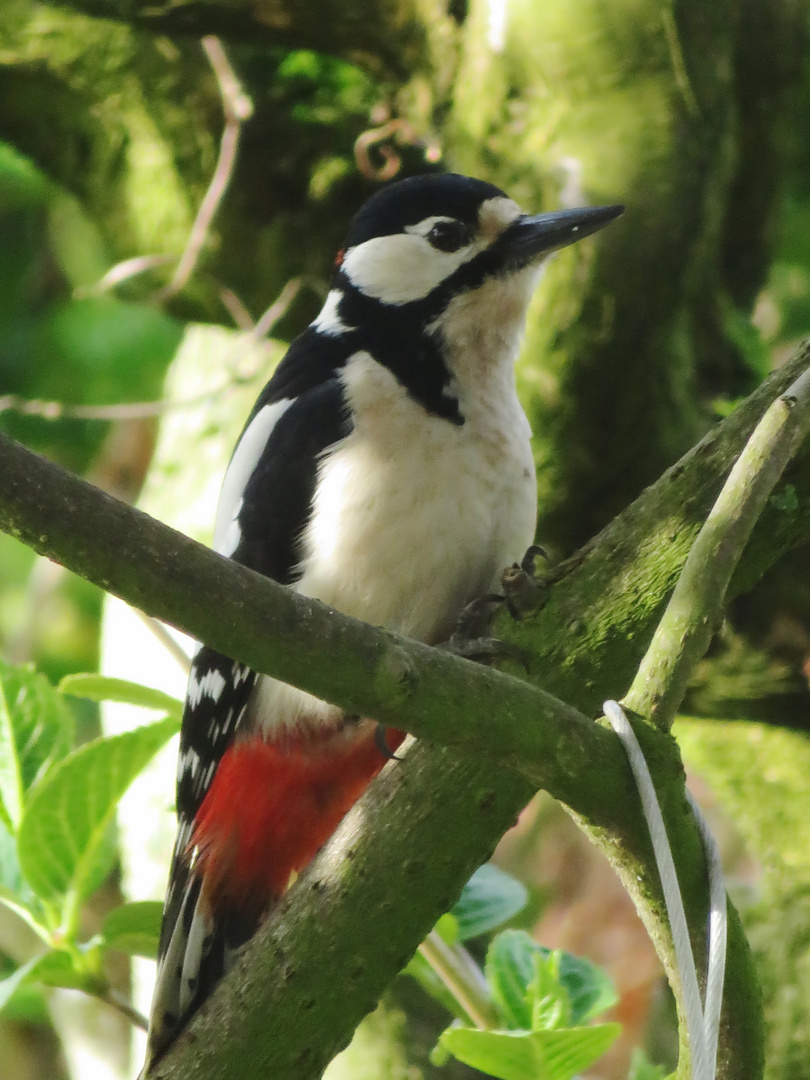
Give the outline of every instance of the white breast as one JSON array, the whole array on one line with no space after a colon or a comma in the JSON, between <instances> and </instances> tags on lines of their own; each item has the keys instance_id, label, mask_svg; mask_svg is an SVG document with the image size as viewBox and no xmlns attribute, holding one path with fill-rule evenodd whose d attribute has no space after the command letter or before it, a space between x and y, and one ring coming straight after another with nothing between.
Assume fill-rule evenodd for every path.
<instances>
[{"instance_id":1,"label":"white breast","mask_svg":"<svg viewBox=\"0 0 810 1080\"><path fill-rule=\"evenodd\" d=\"M474 597L497 586L503 567L522 555L533 536L535 513L535 482L529 440L529 427L512 388L496 385L484 408L468 402L463 427L431 415L405 392L392 374L366 354L357 354L348 365L343 378L356 423L353 432L326 457L321 466L313 516L304 537L304 573L298 589L356 617L432 643L447 638L461 609Z\"/></svg>"},{"instance_id":2,"label":"white breast","mask_svg":"<svg viewBox=\"0 0 810 1080\"><path fill-rule=\"evenodd\" d=\"M341 375L354 419L354 431L326 454L320 466L312 516L303 538L302 577L295 588L355 617L434 644L448 637L462 608L479 594L499 589L501 570L521 558L533 539L536 515L536 486L529 425L516 395L511 361L517 342L506 338L502 321L499 341L471 342L454 370L464 426L431 415L409 396L391 373L365 352L352 357ZM266 730L307 721L314 724L334 721L340 712L305 694L265 677L258 687L253 714Z\"/></svg>"}]
</instances>

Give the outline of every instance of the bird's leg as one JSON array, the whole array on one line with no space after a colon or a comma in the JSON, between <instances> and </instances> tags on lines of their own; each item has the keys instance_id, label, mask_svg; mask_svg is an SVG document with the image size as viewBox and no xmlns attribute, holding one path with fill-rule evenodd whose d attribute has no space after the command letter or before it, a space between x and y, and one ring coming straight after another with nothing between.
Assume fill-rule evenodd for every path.
<instances>
[{"instance_id":1,"label":"bird's leg","mask_svg":"<svg viewBox=\"0 0 810 1080\"><path fill-rule=\"evenodd\" d=\"M480 663L490 664L501 658L508 658L526 666L524 654L516 646L491 636L490 630L496 613L502 604L506 604L507 610L516 621L545 606L548 585L546 577L537 577L535 565L539 557L548 563L548 556L540 546L531 545L521 561L505 569L502 576L503 594L486 594L477 598L465 607L458 619L452 635L441 647L455 654Z\"/></svg>"},{"instance_id":2,"label":"bird's leg","mask_svg":"<svg viewBox=\"0 0 810 1080\"><path fill-rule=\"evenodd\" d=\"M536 544L528 548L520 564L516 563L504 570L501 583L507 608L512 616L517 621L521 620L531 613L538 611L545 605L549 582L543 577L536 574L536 560L541 557L548 564L549 558L544 549Z\"/></svg>"},{"instance_id":3,"label":"bird's leg","mask_svg":"<svg viewBox=\"0 0 810 1080\"><path fill-rule=\"evenodd\" d=\"M524 664L522 652L514 646L491 636L489 632L496 612L505 601L504 595L496 594L486 594L475 599L464 608L448 641L442 643L439 647L462 657L479 663L490 664L500 658L509 658Z\"/></svg>"}]
</instances>

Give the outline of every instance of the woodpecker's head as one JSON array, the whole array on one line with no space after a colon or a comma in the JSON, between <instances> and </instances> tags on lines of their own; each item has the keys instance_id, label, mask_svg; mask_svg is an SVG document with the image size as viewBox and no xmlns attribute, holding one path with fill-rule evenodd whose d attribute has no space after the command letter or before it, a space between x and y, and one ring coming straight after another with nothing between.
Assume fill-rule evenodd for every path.
<instances>
[{"instance_id":1,"label":"woodpecker's head","mask_svg":"<svg viewBox=\"0 0 810 1080\"><path fill-rule=\"evenodd\" d=\"M388 186L370 198L355 217L338 258L331 291L314 327L315 331L363 349L391 369L414 397L438 414L463 424L464 367L497 366L514 358L527 307L543 260L551 253L597 231L623 212L620 206L588 207L530 216L493 184L455 174L433 174L406 179Z\"/></svg>"}]
</instances>

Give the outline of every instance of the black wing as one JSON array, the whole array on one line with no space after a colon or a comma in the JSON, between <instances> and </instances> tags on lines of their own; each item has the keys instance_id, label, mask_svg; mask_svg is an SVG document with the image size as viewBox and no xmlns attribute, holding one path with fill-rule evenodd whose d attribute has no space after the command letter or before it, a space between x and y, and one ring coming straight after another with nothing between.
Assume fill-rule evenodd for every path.
<instances>
[{"instance_id":1,"label":"black wing","mask_svg":"<svg viewBox=\"0 0 810 1080\"><path fill-rule=\"evenodd\" d=\"M198 904L200 881L189 868L187 852L195 818L220 762L239 729L258 677L255 671L204 645L193 658L181 730L177 788L178 833L174 849L161 931L158 978L151 1015L149 1060L159 1055L221 976L231 950L248 937L254 928L241 925L238 917L206 928L206 935L200 939ZM326 449L350 433L351 421L336 370L336 352L329 341L323 350L307 350L305 334L293 346L258 399L240 439L264 406L293 399L276 421L243 488L238 514L239 542L231 557L236 561L287 585L299 578L300 540L310 515L320 458Z\"/></svg>"}]
</instances>

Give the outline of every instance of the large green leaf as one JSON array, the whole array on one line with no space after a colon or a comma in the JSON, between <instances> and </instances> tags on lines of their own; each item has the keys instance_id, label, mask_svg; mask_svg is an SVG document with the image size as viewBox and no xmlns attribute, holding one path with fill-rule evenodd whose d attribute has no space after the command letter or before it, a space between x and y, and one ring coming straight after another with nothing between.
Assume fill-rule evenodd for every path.
<instances>
[{"instance_id":1,"label":"large green leaf","mask_svg":"<svg viewBox=\"0 0 810 1080\"><path fill-rule=\"evenodd\" d=\"M30 889L24 880L20 869L17 851L16 838L9 830L2 820L0 820L0 889L6 890L27 902L33 898Z\"/></svg>"},{"instance_id":2,"label":"large green leaf","mask_svg":"<svg viewBox=\"0 0 810 1080\"><path fill-rule=\"evenodd\" d=\"M6 727L6 734L0 737L4 741L12 737L16 753L17 766L21 799L47 771L50 766L64 757L73 745L74 733L73 714L62 696L42 674L38 673L29 665L15 667L0 660L0 675L10 728ZM13 778L10 782L13 787L17 782ZM5 754L7 746L0 746ZM7 788L3 793L4 802L6 797Z\"/></svg>"},{"instance_id":3,"label":"large green leaf","mask_svg":"<svg viewBox=\"0 0 810 1080\"><path fill-rule=\"evenodd\" d=\"M53 949L42 953L20 967L12 974L0 982L0 1012L4 1009L19 988L28 983L42 983L46 985L73 988L81 988L86 984L87 976L75 968L72 958L66 951Z\"/></svg>"},{"instance_id":4,"label":"large green leaf","mask_svg":"<svg viewBox=\"0 0 810 1080\"><path fill-rule=\"evenodd\" d=\"M141 901L121 905L109 913L104 922L102 930L103 946L130 954L155 959L157 955L162 916L163 904L157 901Z\"/></svg>"},{"instance_id":5,"label":"large green leaf","mask_svg":"<svg viewBox=\"0 0 810 1080\"><path fill-rule=\"evenodd\" d=\"M2 682L0 680L0 821L6 825L9 830L16 831L22 814L23 792L20 765L13 725L3 690Z\"/></svg>"},{"instance_id":6,"label":"large green leaf","mask_svg":"<svg viewBox=\"0 0 810 1080\"><path fill-rule=\"evenodd\" d=\"M452 910L458 926L458 939L462 941L486 933L509 920L526 905L528 898L527 890L523 884L487 862L478 869L463 888L460 898Z\"/></svg>"},{"instance_id":7,"label":"large green leaf","mask_svg":"<svg viewBox=\"0 0 810 1080\"><path fill-rule=\"evenodd\" d=\"M183 702L159 690L126 680L109 677L93 673L76 673L64 677L58 687L62 693L99 702L108 701L123 703L161 711L179 720L182 716Z\"/></svg>"},{"instance_id":8,"label":"large green leaf","mask_svg":"<svg viewBox=\"0 0 810 1080\"><path fill-rule=\"evenodd\" d=\"M18 848L21 868L27 880L41 898L56 902L70 893L79 898L85 895L117 804L129 785L154 755L178 729L177 720L168 718L120 735L99 739L78 749L59 764L35 790L27 807L19 831Z\"/></svg>"},{"instance_id":9,"label":"large green leaf","mask_svg":"<svg viewBox=\"0 0 810 1080\"><path fill-rule=\"evenodd\" d=\"M465 1064L503 1080L570 1080L604 1053L620 1033L621 1027L616 1023L595 1026L531 1032L482 1031L456 1027L445 1030L440 1037L440 1043Z\"/></svg>"}]
</instances>

